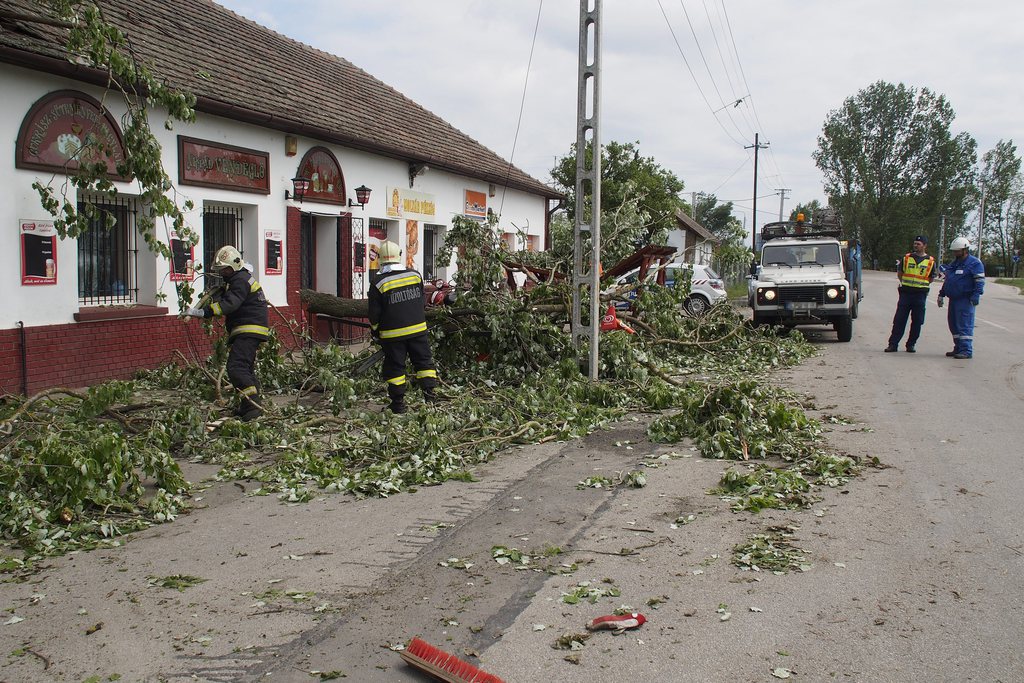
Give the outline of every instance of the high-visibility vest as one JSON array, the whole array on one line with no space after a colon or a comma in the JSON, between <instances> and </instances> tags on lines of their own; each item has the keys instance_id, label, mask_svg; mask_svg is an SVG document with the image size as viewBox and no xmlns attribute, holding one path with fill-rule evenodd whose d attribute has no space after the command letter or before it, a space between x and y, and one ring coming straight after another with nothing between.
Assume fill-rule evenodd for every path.
<instances>
[{"instance_id":1,"label":"high-visibility vest","mask_svg":"<svg viewBox=\"0 0 1024 683\"><path fill-rule=\"evenodd\" d=\"M924 256L919 262L913 253L907 253L903 258L900 276L900 281L902 286L926 289L929 288L931 277L935 262L934 258L930 256Z\"/></svg>"}]
</instances>

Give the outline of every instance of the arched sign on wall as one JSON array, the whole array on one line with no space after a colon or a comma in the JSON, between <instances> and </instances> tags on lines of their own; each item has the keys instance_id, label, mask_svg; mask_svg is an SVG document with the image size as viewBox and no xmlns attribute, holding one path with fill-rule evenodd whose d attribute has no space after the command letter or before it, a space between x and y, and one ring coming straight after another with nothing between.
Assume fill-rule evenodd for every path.
<instances>
[{"instance_id":1,"label":"arched sign on wall","mask_svg":"<svg viewBox=\"0 0 1024 683\"><path fill-rule=\"evenodd\" d=\"M118 123L99 102L87 94L71 90L62 90L47 94L35 103L23 120L17 140L15 166L19 168L50 171L65 174L77 170L81 162L105 161L110 178L125 181L130 180L117 173L117 165L125 160L125 151L123 139Z\"/></svg>"},{"instance_id":2,"label":"arched sign on wall","mask_svg":"<svg viewBox=\"0 0 1024 683\"><path fill-rule=\"evenodd\" d=\"M303 157L299 164L297 176L310 179L310 184L304 196L304 201L314 200L326 203L346 205L347 197L344 178L338 162L333 153L327 148L318 146L310 149Z\"/></svg>"}]
</instances>

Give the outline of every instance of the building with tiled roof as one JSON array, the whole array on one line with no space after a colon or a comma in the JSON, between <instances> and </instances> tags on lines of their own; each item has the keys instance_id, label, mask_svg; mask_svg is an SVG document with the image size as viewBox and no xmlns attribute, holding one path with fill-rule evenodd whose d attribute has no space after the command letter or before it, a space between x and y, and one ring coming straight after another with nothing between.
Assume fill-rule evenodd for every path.
<instances>
[{"instance_id":1,"label":"building with tiled roof","mask_svg":"<svg viewBox=\"0 0 1024 683\"><path fill-rule=\"evenodd\" d=\"M207 0L101 0L104 18L127 33L135 57L170 85L196 95L197 120L165 131L158 111L153 122L177 201L194 203L186 221L202 240L191 250L166 233L176 256L169 260L151 254L135 233L134 218L141 210L136 183L117 180L118 199L104 201L117 222L111 233L61 240L52 235L52 221L31 184L36 181L61 188L64 165L89 133L119 142L124 104L105 94L106 74L65 54L66 29L43 16L34 0L0 0L0 83L6 98L0 126L16 147L0 167L5 196L0 215L9 228L0 257L2 289L0 343L8 352L0 363L0 392L32 391L57 384L77 385L130 374L135 368L159 364L189 345L188 328L179 321L176 282L194 279L219 245L235 244L251 264L271 302L288 316L300 317L298 290L307 288L350 298L364 297L377 246L382 239L398 241L408 262L429 277L449 278L457 264L439 263L436 257L454 215L483 219L500 211L498 228L527 248L545 248L549 200L560 195L442 119L348 61L280 35ZM306 177L310 185L298 202L292 179ZM68 201L81 202L72 187Z\"/></svg>"}]
</instances>

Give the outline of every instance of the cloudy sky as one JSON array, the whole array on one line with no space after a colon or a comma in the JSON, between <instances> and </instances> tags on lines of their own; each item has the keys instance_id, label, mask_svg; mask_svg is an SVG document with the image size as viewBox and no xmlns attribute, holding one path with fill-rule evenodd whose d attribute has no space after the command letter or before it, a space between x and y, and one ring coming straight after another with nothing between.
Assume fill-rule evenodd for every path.
<instances>
[{"instance_id":1,"label":"cloudy sky","mask_svg":"<svg viewBox=\"0 0 1024 683\"><path fill-rule=\"evenodd\" d=\"M733 203L749 230L752 196L754 133L771 146L759 153L757 222L777 220L780 204L779 188L787 188L786 214L795 203L824 198L821 177L811 158L825 117L848 97L879 79L944 93L957 113L952 132L968 131L978 142L980 155L1002 138L1024 143L1024 4L986 0L831 0L604 0L601 141L639 141L641 152L677 174L690 192L709 192ZM579 3L568 0L219 0L234 11L290 37L345 58L443 118L545 183L556 156L564 155L575 140Z\"/></svg>"}]
</instances>

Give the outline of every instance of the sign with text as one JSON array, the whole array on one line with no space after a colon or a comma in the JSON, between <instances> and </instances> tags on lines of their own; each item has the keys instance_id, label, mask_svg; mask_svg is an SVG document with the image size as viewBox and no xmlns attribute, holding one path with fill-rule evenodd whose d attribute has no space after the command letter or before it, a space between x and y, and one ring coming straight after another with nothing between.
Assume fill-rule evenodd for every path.
<instances>
[{"instance_id":1,"label":"sign with text","mask_svg":"<svg viewBox=\"0 0 1024 683\"><path fill-rule=\"evenodd\" d=\"M22 285L52 285L57 283L57 233L52 220L19 220L21 248L22 276Z\"/></svg>"},{"instance_id":2,"label":"sign with text","mask_svg":"<svg viewBox=\"0 0 1024 683\"><path fill-rule=\"evenodd\" d=\"M464 215L468 217L479 220L484 220L487 216L487 197L485 192L481 192L465 189Z\"/></svg>"},{"instance_id":3,"label":"sign with text","mask_svg":"<svg viewBox=\"0 0 1024 683\"><path fill-rule=\"evenodd\" d=\"M270 194L269 153L261 151L232 146L219 143L178 136L178 156L179 184L192 185L264 194Z\"/></svg>"},{"instance_id":4,"label":"sign with text","mask_svg":"<svg viewBox=\"0 0 1024 683\"><path fill-rule=\"evenodd\" d=\"M194 247L190 244L179 237L175 231L170 231L171 264L170 281L192 281L194 273Z\"/></svg>"},{"instance_id":5,"label":"sign with text","mask_svg":"<svg viewBox=\"0 0 1024 683\"><path fill-rule=\"evenodd\" d=\"M281 275L283 272L283 232L279 230L267 230L265 234L265 275Z\"/></svg>"},{"instance_id":6,"label":"sign with text","mask_svg":"<svg viewBox=\"0 0 1024 683\"><path fill-rule=\"evenodd\" d=\"M386 190L389 201L387 207L387 217L392 218L404 218L409 220L426 221L432 221L436 216L436 208L434 195L414 191L396 187L387 187Z\"/></svg>"},{"instance_id":7,"label":"sign with text","mask_svg":"<svg viewBox=\"0 0 1024 683\"><path fill-rule=\"evenodd\" d=\"M77 170L81 163L105 162L109 176L113 179L128 180L117 174L116 167L125 160L124 145L121 132L115 120L98 101L82 92L63 90L48 94L36 102L23 120L17 139L15 165L20 168L50 171L64 174Z\"/></svg>"}]
</instances>

